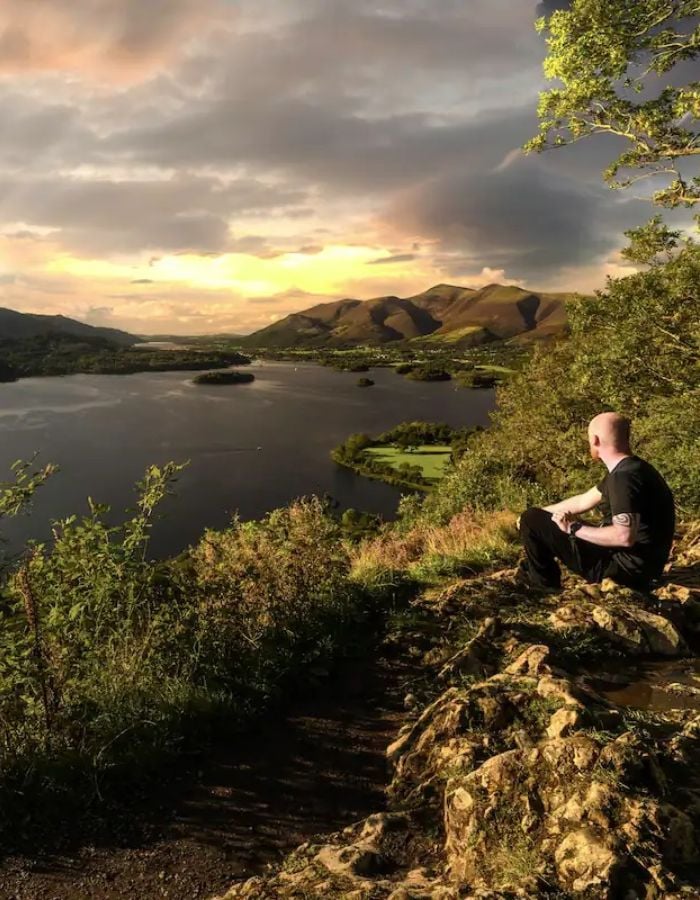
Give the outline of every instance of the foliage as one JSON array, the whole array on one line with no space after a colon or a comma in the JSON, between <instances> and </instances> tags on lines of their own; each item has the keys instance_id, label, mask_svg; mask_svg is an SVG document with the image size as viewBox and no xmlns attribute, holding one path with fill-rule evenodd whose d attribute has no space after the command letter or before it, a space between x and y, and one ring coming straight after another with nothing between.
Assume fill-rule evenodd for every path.
<instances>
[{"instance_id":1,"label":"foliage","mask_svg":"<svg viewBox=\"0 0 700 900\"><path fill-rule=\"evenodd\" d=\"M19 784L45 789L73 772L92 790L105 774L133 760L141 769L149 755L174 745L199 720L225 710L234 722L259 711L311 662L350 638L352 624L363 617L362 601L349 577L349 560L340 528L318 500L302 500L256 524L235 522L226 532L206 534L200 545L180 559L156 565L148 560L148 540L158 502L168 493L181 468L172 464L147 471L133 515L117 527L105 524L107 508L91 501L89 515L55 523L52 543L33 546L7 580L0 597L0 789L7 791ZM1 494L5 510L15 512L43 476L19 469L18 484ZM9 822L13 809L3 801L0 826Z\"/></svg>"},{"instance_id":2,"label":"foliage","mask_svg":"<svg viewBox=\"0 0 700 900\"><path fill-rule=\"evenodd\" d=\"M526 149L538 151L573 143L595 134L612 135L626 143L626 148L604 173L612 187L625 187L640 179L655 176L665 177L668 183L653 195L654 202L665 207L694 206L700 199L700 177L685 178L678 165L683 159L699 155L697 124L700 113L700 81L677 86L670 74L679 62L695 59L700 51L699 1L689 0L575 0L569 9L555 11L549 19L539 19L538 28L547 33L548 55L544 64L545 75L564 84L542 93L539 106L540 133L526 145Z\"/></svg>"},{"instance_id":3,"label":"foliage","mask_svg":"<svg viewBox=\"0 0 700 900\"><path fill-rule=\"evenodd\" d=\"M233 676L246 682L237 689L249 691L254 683L256 695L266 698L280 690L280 679L304 660L315 657L358 615L359 603L348 582L349 558L342 542L339 526L326 512L320 500L312 498L273 512L260 523L235 521L226 532L208 532L190 556L197 603L197 645L201 661L198 675L209 682L230 685Z\"/></svg>"},{"instance_id":4,"label":"foliage","mask_svg":"<svg viewBox=\"0 0 700 900\"><path fill-rule=\"evenodd\" d=\"M11 467L14 477L13 482L0 482L0 518L17 516L30 502L37 489L43 485L58 470L55 465L49 464L39 469L34 468L35 459L28 461L17 460Z\"/></svg>"},{"instance_id":5,"label":"foliage","mask_svg":"<svg viewBox=\"0 0 700 900\"><path fill-rule=\"evenodd\" d=\"M382 522L381 517L377 515L352 508L348 508L343 511L340 518L340 525L343 536L351 540L357 540L377 533L381 526Z\"/></svg>"},{"instance_id":6,"label":"foliage","mask_svg":"<svg viewBox=\"0 0 700 900\"><path fill-rule=\"evenodd\" d=\"M15 369L7 363L1 360L0 361L0 383L13 382L17 380L17 373Z\"/></svg>"},{"instance_id":7,"label":"foliage","mask_svg":"<svg viewBox=\"0 0 700 900\"><path fill-rule=\"evenodd\" d=\"M496 387L502 380L496 373L479 371L460 371L455 378L457 384L461 387L472 389L486 389Z\"/></svg>"},{"instance_id":8,"label":"foliage","mask_svg":"<svg viewBox=\"0 0 700 900\"><path fill-rule=\"evenodd\" d=\"M60 333L48 333L24 339L0 340L0 369L5 368L18 377L62 375L76 373L109 374L127 374L146 371L185 371L228 367L229 365L250 363L250 359L234 351L222 352L211 352L183 350L170 351L123 347L101 337L86 337L80 338Z\"/></svg>"},{"instance_id":9,"label":"foliage","mask_svg":"<svg viewBox=\"0 0 700 900\"><path fill-rule=\"evenodd\" d=\"M453 460L464 451L468 437L474 432L471 428L454 429L444 423L418 422L404 422L381 434L375 440L365 434L354 434L332 451L331 456L334 461L355 471L359 474L415 490L426 490L444 473L436 468L434 450L441 450ZM416 450L421 451L422 455L416 454Z\"/></svg>"},{"instance_id":10,"label":"foliage","mask_svg":"<svg viewBox=\"0 0 700 900\"><path fill-rule=\"evenodd\" d=\"M412 380L421 381L443 381L450 380L451 376L450 372L436 364L429 364L413 367L406 377Z\"/></svg>"},{"instance_id":11,"label":"foliage","mask_svg":"<svg viewBox=\"0 0 700 900\"><path fill-rule=\"evenodd\" d=\"M321 352L318 356L318 361L321 365L343 371L358 373L369 371L370 365L365 354L347 350L349 351L337 352L333 354Z\"/></svg>"},{"instance_id":12,"label":"foliage","mask_svg":"<svg viewBox=\"0 0 700 900\"><path fill-rule=\"evenodd\" d=\"M193 378L193 383L199 385L224 385L250 383L254 381L255 377L252 373L235 371L220 371L208 372L198 375Z\"/></svg>"},{"instance_id":13,"label":"foliage","mask_svg":"<svg viewBox=\"0 0 700 900\"><path fill-rule=\"evenodd\" d=\"M660 265L671 260L682 236L680 231L670 229L664 224L661 216L657 215L643 226L626 231L625 235L630 238L630 245L622 250L621 255L626 259L634 263L645 265Z\"/></svg>"}]
</instances>

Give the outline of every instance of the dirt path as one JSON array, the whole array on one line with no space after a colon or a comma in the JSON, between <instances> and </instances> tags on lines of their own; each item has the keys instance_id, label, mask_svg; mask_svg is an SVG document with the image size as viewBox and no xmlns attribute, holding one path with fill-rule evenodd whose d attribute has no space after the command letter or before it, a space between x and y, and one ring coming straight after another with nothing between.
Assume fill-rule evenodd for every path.
<instances>
[{"instance_id":1,"label":"dirt path","mask_svg":"<svg viewBox=\"0 0 700 900\"><path fill-rule=\"evenodd\" d=\"M135 832L118 821L98 846L87 844L42 857L15 856L0 862L0 899L5 900L66 900L169 897L174 900L209 897L227 888L233 880L253 875L291 849L316 834L334 831L383 808L387 772L384 751L395 735L403 716L403 698L412 670L406 661L374 654L345 665L327 685L294 703L286 716L266 723L257 732L215 747L199 762L197 771L183 774L161 793Z\"/></svg>"}]
</instances>

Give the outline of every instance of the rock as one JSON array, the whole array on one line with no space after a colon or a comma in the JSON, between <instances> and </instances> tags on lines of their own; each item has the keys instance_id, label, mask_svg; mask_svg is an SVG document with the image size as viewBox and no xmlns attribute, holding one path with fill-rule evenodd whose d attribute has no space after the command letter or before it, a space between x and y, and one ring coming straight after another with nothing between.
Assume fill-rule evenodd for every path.
<instances>
[{"instance_id":1,"label":"rock","mask_svg":"<svg viewBox=\"0 0 700 900\"><path fill-rule=\"evenodd\" d=\"M496 655L493 642L500 628L500 623L498 619L489 616L483 623L475 637L445 663L438 676L440 680L446 681L458 675L470 675L482 678L493 673L496 669L495 660Z\"/></svg>"},{"instance_id":2,"label":"rock","mask_svg":"<svg viewBox=\"0 0 700 900\"><path fill-rule=\"evenodd\" d=\"M366 877L381 872L383 867L382 857L373 849L352 844L344 847L338 847L331 845L324 846L316 857L316 861L325 867L331 874Z\"/></svg>"},{"instance_id":3,"label":"rock","mask_svg":"<svg viewBox=\"0 0 700 900\"><path fill-rule=\"evenodd\" d=\"M553 714L546 732L548 737L553 738L558 738L570 734L579 724L581 718L581 714L578 710L566 708L561 708Z\"/></svg>"},{"instance_id":4,"label":"rock","mask_svg":"<svg viewBox=\"0 0 700 900\"><path fill-rule=\"evenodd\" d=\"M443 679L471 675L475 683L446 687L399 735L386 752L394 772L388 795L390 811L349 826L320 845L302 845L280 868L232 889L230 899L297 900L302 897L341 897L353 900L531 900L545 896L587 897L591 900L675 900L700 894L682 878L691 878L700 863L700 784L696 777L700 758L700 714L664 715L663 720L632 714L594 692L576 664L576 645L599 661L607 648L614 657L677 656L688 651L684 639L695 605L700 612L697 578L690 569L673 575L679 582L659 590L659 603L611 583L593 587L569 576L549 618L552 628L572 632L565 642L546 643L549 630L542 627L542 615L514 585L511 572L468 578L431 600L433 614L456 609L477 619L509 607L507 621L488 618L474 638L450 655L441 672ZM448 644L441 643L428 677L433 677ZM426 649L419 633L411 636L410 644ZM413 709L419 701L409 693L405 705ZM668 692L694 689L672 683ZM686 565L696 566L700 551L696 536L697 554Z\"/></svg>"},{"instance_id":5,"label":"rock","mask_svg":"<svg viewBox=\"0 0 700 900\"><path fill-rule=\"evenodd\" d=\"M547 675L545 675L538 680L536 690L538 695L542 697L558 700L564 705L572 707L582 707L582 702L580 698L579 689L571 683L568 679L562 678L557 678Z\"/></svg>"},{"instance_id":6,"label":"rock","mask_svg":"<svg viewBox=\"0 0 700 900\"><path fill-rule=\"evenodd\" d=\"M567 835L557 848L555 854L555 861L559 877L576 892L582 892L593 889L599 889L609 883L611 872L618 862L618 858L608 842L601 838L590 828L582 828Z\"/></svg>"},{"instance_id":7,"label":"rock","mask_svg":"<svg viewBox=\"0 0 700 900\"><path fill-rule=\"evenodd\" d=\"M650 612L638 606L628 606L622 608L600 605L584 601L576 604L565 604L550 615L550 624L557 630L578 629L582 631L590 631L608 640L611 644L637 656L649 655L678 656L687 651L687 645L673 622L664 616Z\"/></svg>"},{"instance_id":8,"label":"rock","mask_svg":"<svg viewBox=\"0 0 700 900\"><path fill-rule=\"evenodd\" d=\"M678 656L687 649L685 643L672 622L660 615L653 614L641 608L627 610L623 613L614 614L602 607L595 607L593 614L594 621L615 639L626 646L631 642L639 652L648 652L655 655Z\"/></svg>"},{"instance_id":9,"label":"rock","mask_svg":"<svg viewBox=\"0 0 700 900\"><path fill-rule=\"evenodd\" d=\"M533 677L551 673L551 668L545 662L550 653L549 647L545 645L532 645L528 647L504 670L506 674L516 675L525 674Z\"/></svg>"}]
</instances>

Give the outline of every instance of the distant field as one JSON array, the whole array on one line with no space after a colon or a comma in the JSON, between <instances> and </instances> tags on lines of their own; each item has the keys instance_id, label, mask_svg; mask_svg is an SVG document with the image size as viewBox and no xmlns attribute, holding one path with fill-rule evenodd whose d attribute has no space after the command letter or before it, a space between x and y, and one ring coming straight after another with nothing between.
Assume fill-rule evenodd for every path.
<instances>
[{"instance_id":1,"label":"distant field","mask_svg":"<svg viewBox=\"0 0 700 900\"><path fill-rule=\"evenodd\" d=\"M500 365L484 364L476 366L477 371L490 372L496 374L515 374L516 370Z\"/></svg>"},{"instance_id":2,"label":"distant field","mask_svg":"<svg viewBox=\"0 0 700 900\"><path fill-rule=\"evenodd\" d=\"M445 467L450 458L451 447L447 445L423 445L410 452L406 452L392 447L382 447L368 448L364 452L372 455L381 462L388 464L397 469L403 463L418 466L422 469L424 477L431 480L438 480L443 477Z\"/></svg>"},{"instance_id":3,"label":"distant field","mask_svg":"<svg viewBox=\"0 0 700 900\"><path fill-rule=\"evenodd\" d=\"M484 330L482 326L476 325L462 327L449 332L437 334L433 333L426 335L422 335L411 339L412 343L420 344L421 343L428 344L440 342L441 343L456 343L463 338L473 335Z\"/></svg>"}]
</instances>

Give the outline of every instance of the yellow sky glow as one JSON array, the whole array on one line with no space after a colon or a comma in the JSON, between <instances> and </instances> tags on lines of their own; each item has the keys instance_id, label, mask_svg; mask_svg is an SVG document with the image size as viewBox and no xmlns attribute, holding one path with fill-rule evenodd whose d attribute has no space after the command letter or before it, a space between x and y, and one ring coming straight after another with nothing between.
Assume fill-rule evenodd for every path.
<instances>
[{"instance_id":1,"label":"yellow sky glow","mask_svg":"<svg viewBox=\"0 0 700 900\"><path fill-rule=\"evenodd\" d=\"M230 253L214 257L191 254L177 254L138 264L81 258L65 254L59 255L48 261L46 269L50 274L69 275L84 279L133 282L149 279L157 283L177 284L204 290L230 290L248 296L260 297L295 289L311 293L335 295L350 280L357 278L359 269L377 258L377 247L330 245L315 254L289 253L270 258L262 258L248 254ZM407 274L421 268L415 261L388 263L394 274Z\"/></svg>"}]
</instances>

